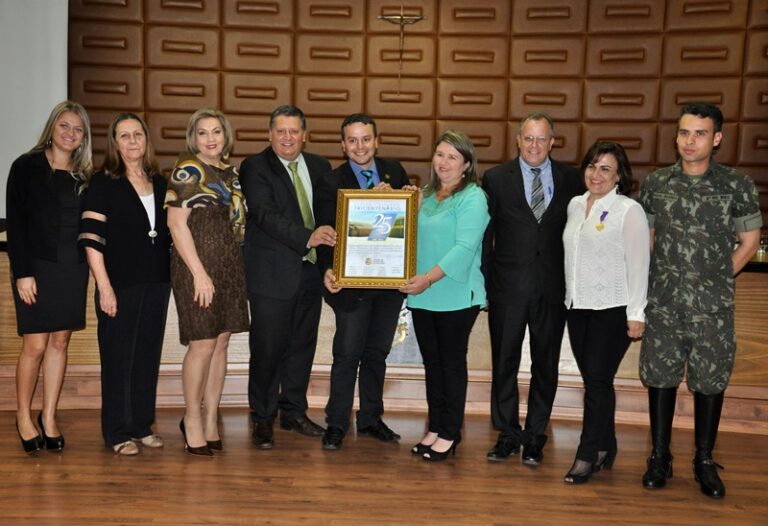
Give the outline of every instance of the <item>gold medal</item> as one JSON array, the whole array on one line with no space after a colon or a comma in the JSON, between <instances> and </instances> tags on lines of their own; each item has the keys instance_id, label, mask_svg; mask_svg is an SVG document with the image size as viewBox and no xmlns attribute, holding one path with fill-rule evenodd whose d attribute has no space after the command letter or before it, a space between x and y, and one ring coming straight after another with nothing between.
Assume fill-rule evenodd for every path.
<instances>
[{"instance_id":1,"label":"gold medal","mask_svg":"<svg viewBox=\"0 0 768 526\"><path fill-rule=\"evenodd\" d=\"M604 225L601 221L601 223L598 223L595 228L596 228L597 231L602 231L604 229Z\"/></svg>"}]
</instances>

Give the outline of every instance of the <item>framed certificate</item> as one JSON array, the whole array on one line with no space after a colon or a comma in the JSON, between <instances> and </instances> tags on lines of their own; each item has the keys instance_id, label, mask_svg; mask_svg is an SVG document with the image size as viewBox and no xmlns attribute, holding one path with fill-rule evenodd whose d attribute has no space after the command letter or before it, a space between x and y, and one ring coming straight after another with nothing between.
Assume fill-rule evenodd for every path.
<instances>
[{"instance_id":1,"label":"framed certificate","mask_svg":"<svg viewBox=\"0 0 768 526\"><path fill-rule=\"evenodd\" d=\"M400 288L416 273L416 243L418 204L418 193L407 190L362 190L342 189L338 191L336 220L337 244L335 249L333 269L338 286L350 288Z\"/></svg>"}]
</instances>

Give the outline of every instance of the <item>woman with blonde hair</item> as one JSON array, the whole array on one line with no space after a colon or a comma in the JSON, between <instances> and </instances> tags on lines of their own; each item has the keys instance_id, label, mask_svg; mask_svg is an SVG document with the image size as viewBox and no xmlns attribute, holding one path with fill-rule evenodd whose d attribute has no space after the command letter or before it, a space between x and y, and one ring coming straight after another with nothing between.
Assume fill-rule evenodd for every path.
<instances>
[{"instance_id":1,"label":"woman with blonde hair","mask_svg":"<svg viewBox=\"0 0 768 526\"><path fill-rule=\"evenodd\" d=\"M196 455L210 456L213 450L222 450L223 446L218 430L218 408L223 390L227 365L227 351L231 333L248 331L249 325L245 280L241 249L244 233L245 207L236 168L227 162L233 147L233 135L227 118L218 110L205 108L195 112L190 119L187 129L187 151L181 154L172 173L165 201L173 244L171 260L171 281L178 313L181 344L189 346L183 363L182 378L186 409L180 424L187 452Z\"/></svg>"},{"instance_id":2,"label":"woman with blonde hair","mask_svg":"<svg viewBox=\"0 0 768 526\"><path fill-rule=\"evenodd\" d=\"M58 402L65 374L68 346L72 331L84 328L88 268L82 253L77 246L78 228L83 192L92 171L91 135L89 119L85 109L79 103L64 101L54 107L36 145L12 164L7 184L8 244L12 287L17 319L17 330L23 341L16 372L17 400L17 430L24 450L31 454L45 447L52 451L61 451L65 443L55 419ZM42 437L31 418L31 404L41 366L43 370L43 407L37 419Z\"/></svg>"}]
</instances>

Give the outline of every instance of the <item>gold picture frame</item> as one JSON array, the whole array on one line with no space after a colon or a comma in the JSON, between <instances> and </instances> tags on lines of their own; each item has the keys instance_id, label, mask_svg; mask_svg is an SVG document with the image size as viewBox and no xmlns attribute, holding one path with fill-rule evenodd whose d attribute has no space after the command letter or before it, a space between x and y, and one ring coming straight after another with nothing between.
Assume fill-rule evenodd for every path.
<instances>
[{"instance_id":1,"label":"gold picture frame","mask_svg":"<svg viewBox=\"0 0 768 526\"><path fill-rule=\"evenodd\" d=\"M373 190L339 189L337 196L337 211L336 220L337 242L334 253L333 269L338 286L350 288L401 288L416 272L416 245L418 206L418 193L408 190Z\"/></svg>"}]
</instances>

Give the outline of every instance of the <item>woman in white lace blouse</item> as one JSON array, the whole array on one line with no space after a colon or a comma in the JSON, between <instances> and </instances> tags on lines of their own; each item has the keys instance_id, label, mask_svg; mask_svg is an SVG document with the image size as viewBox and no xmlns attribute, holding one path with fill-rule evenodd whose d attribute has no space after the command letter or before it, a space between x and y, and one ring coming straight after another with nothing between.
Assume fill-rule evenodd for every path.
<instances>
[{"instance_id":1,"label":"woman in white lace blouse","mask_svg":"<svg viewBox=\"0 0 768 526\"><path fill-rule=\"evenodd\" d=\"M632 338L639 338L643 335L650 253L649 231L645 213L640 205L626 195L631 191L632 172L622 145L610 142L595 142L588 151L580 165L588 192L572 199L568 207L568 218L563 237L565 252L566 304L568 310L568 328L572 349L584 382L584 412L581 438L574 463L565 478L567 484L587 483L593 473L612 467L617 451L614 420L615 406L614 377Z\"/></svg>"}]
</instances>

